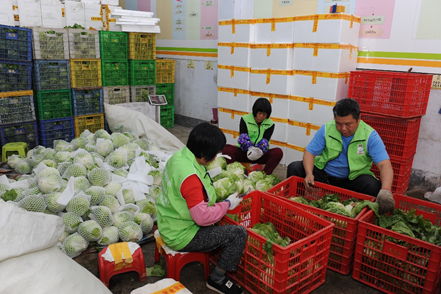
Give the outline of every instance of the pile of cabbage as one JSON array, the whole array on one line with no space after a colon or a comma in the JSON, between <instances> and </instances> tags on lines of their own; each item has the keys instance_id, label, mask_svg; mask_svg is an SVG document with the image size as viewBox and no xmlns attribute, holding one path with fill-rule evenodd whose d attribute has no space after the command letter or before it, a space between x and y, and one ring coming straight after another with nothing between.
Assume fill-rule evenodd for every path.
<instances>
[{"instance_id":1,"label":"pile of cabbage","mask_svg":"<svg viewBox=\"0 0 441 294\"><path fill-rule=\"evenodd\" d=\"M137 242L150 233L156 218L156 201L159 196L163 167L170 156L160 150L153 141L139 138L131 132L109 134L104 130L100 130L93 134L87 130L70 142L55 139L53 148L38 146L28 152L26 157L15 155L8 157L8 165L23 176L15 180L0 177L0 198L29 211L58 215L64 220L65 230L58 242L58 247L70 257L77 257L91 245L99 245L103 246L122 241Z\"/></svg>"},{"instance_id":2,"label":"pile of cabbage","mask_svg":"<svg viewBox=\"0 0 441 294\"><path fill-rule=\"evenodd\" d=\"M267 175L262 171L255 171L245 174L246 169L240 162L235 162L228 164L227 163L224 157L220 156L207 166L207 170L212 178L218 202L225 200L230 195L236 192L240 194L255 190L265 191L269 189L280 182L280 179L274 175Z\"/></svg>"}]
</instances>

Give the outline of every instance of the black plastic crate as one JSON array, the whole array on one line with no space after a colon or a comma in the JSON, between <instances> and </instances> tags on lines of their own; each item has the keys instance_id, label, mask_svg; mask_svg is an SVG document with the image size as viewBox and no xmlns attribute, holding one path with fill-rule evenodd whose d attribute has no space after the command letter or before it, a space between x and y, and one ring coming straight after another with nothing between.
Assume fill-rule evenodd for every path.
<instances>
[{"instance_id":1,"label":"black plastic crate","mask_svg":"<svg viewBox=\"0 0 441 294\"><path fill-rule=\"evenodd\" d=\"M32 62L20 62L5 60L0 60L0 92L23 91L28 90L32 90Z\"/></svg>"},{"instance_id":2,"label":"black plastic crate","mask_svg":"<svg viewBox=\"0 0 441 294\"><path fill-rule=\"evenodd\" d=\"M33 97L33 91L29 90L30 91L4 92L0 93L0 124L5 124L18 123L30 121L35 121L36 117L34 104Z\"/></svg>"},{"instance_id":3,"label":"black plastic crate","mask_svg":"<svg viewBox=\"0 0 441 294\"><path fill-rule=\"evenodd\" d=\"M34 89L38 91L48 90L52 90L67 89L71 88L70 77L70 68L68 60L34 60Z\"/></svg>"},{"instance_id":4,"label":"black plastic crate","mask_svg":"<svg viewBox=\"0 0 441 294\"><path fill-rule=\"evenodd\" d=\"M95 87L93 88L78 88L72 89L73 104L73 108L74 116L79 116L83 115L99 113L103 113L103 87Z\"/></svg>"},{"instance_id":5,"label":"black plastic crate","mask_svg":"<svg viewBox=\"0 0 441 294\"><path fill-rule=\"evenodd\" d=\"M53 140L64 140L68 142L74 139L74 122L73 117L66 117L68 118L63 118L47 120L38 120L40 142L42 146L49 147L53 148Z\"/></svg>"},{"instance_id":6,"label":"black plastic crate","mask_svg":"<svg viewBox=\"0 0 441 294\"><path fill-rule=\"evenodd\" d=\"M0 59L3 59L28 62L32 61L32 29L0 25Z\"/></svg>"},{"instance_id":7,"label":"black plastic crate","mask_svg":"<svg viewBox=\"0 0 441 294\"><path fill-rule=\"evenodd\" d=\"M17 123L5 125L0 126L0 130L1 146L2 146L8 143L15 142L25 142L30 150L39 144L38 132L37 121L32 121L34 122Z\"/></svg>"}]
</instances>

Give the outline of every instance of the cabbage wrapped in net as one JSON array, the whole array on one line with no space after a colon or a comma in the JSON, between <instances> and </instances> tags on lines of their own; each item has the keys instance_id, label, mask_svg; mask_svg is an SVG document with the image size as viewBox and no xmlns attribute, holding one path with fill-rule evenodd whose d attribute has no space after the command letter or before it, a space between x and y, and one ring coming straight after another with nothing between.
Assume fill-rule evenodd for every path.
<instances>
[{"instance_id":1,"label":"cabbage wrapped in net","mask_svg":"<svg viewBox=\"0 0 441 294\"><path fill-rule=\"evenodd\" d=\"M82 252L86 250L89 245L89 242L83 238L80 234L76 233L75 233L67 237L63 243L63 245L67 255L72 258L79 256Z\"/></svg>"}]
</instances>

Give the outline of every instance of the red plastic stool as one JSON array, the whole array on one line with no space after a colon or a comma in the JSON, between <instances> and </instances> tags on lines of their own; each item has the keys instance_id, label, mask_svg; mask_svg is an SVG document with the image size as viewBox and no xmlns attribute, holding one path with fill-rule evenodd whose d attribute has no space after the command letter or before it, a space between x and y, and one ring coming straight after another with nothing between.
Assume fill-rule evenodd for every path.
<instances>
[{"instance_id":1,"label":"red plastic stool","mask_svg":"<svg viewBox=\"0 0 441 294\"><path fill-rule=\"evenodd\" d=\"M172 278L177 281L180 281L180 274L181 270L186 264L191 262L198 261L202 263L204 267L205 280L209 280L208 279L210 273L209 262L209 253L199 252L190 252L182 254L177 252L174 256L165 252L161 246L165 244L160 236L156 238L156 241L154 263L158 262L160 258L160 253L164 258L166 263L167 269L167 277Z\"/></svg>"},{"instance_id":2,"label":"red plastic stool","mask_svg":"<svg viewBox=\"0 0 441 294\"><path fill-rule=\"evenodd\" d=\"M102 256L106 251L109 246L121 244L126 243L124 242L120 243L112 244L103 249L98 255L98 261L100 280L109 288L109 282L111 277L118 274L127 272L134 271L138 273L141 281L145 281L147 279L145 263L143 253L141 248L136 249L132 256L132 262L126 262L126 259L131 259L126 257L126 254L124 254L125 259L122 260L115 265L115 261L111 262L105 260Z\"/></svg>"}]
</instances>

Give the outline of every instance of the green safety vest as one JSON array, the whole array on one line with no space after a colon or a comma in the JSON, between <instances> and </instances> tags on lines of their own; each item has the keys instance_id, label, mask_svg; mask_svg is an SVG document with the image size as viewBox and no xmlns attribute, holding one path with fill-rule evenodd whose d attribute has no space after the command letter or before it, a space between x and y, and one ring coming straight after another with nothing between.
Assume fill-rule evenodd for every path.
<instances>
[{"instance_id":1,"label":"green safety vest","mask_svg":"<svg viewBox=\"0 0 441 294\"><path fill-rule=\"evenodd\" d=\"M209 199L208 205L211 206L216 202L216 194L210 176L208 175L204 166L197 163L195 156L186 146L184 148L176 152L168 161L163 172L162 185L162 189L157 201L157 217L158 229L165 244L173 250L180 250L190 243L199 229L199 227L192 218L188 208L186 200L181 195L180 190L182 183L190 176L196 174L202 182Z\"/></svg>"},{"instance_id":2,"label":"green safety vest","mask_svg":"<svg viewBox=\"0 0 441 294\"><path fill-rule=\"evenodd\" d=\"M274 123L271 119L267 118L260 124L260 128L259 126L256 122L253 113L248 113L250 114L245 115L242 117L244 121L246 124L248 132L248 135L253 143L255 145L262 140L264 134L266 130L270 128ZM240 147L240 144L238 144L237 147ZM268 149L269 147L269 143L271 142L268 142Z\"/></svg>"},{"instance_id":3,"label":"green safety vest","mask_svg":"<svg viewBox=\"0 0 441 294\"><path fill-rule=\"evenodd\" d=\"M367 151L367 142L370 135L374 129L361 120L357 129L347 149L347 156L349 167L349 179L352 180L363 174L367 174L374 175L370 170L372 165L372 160ZM336 159L341 154L343 147L342 135L338 131L335 125L335 121L333 120L325 124L325 148L320 156L315 157L315 166L321 170L325 168L327 162Z\"/></svg>"}]
</instances>

